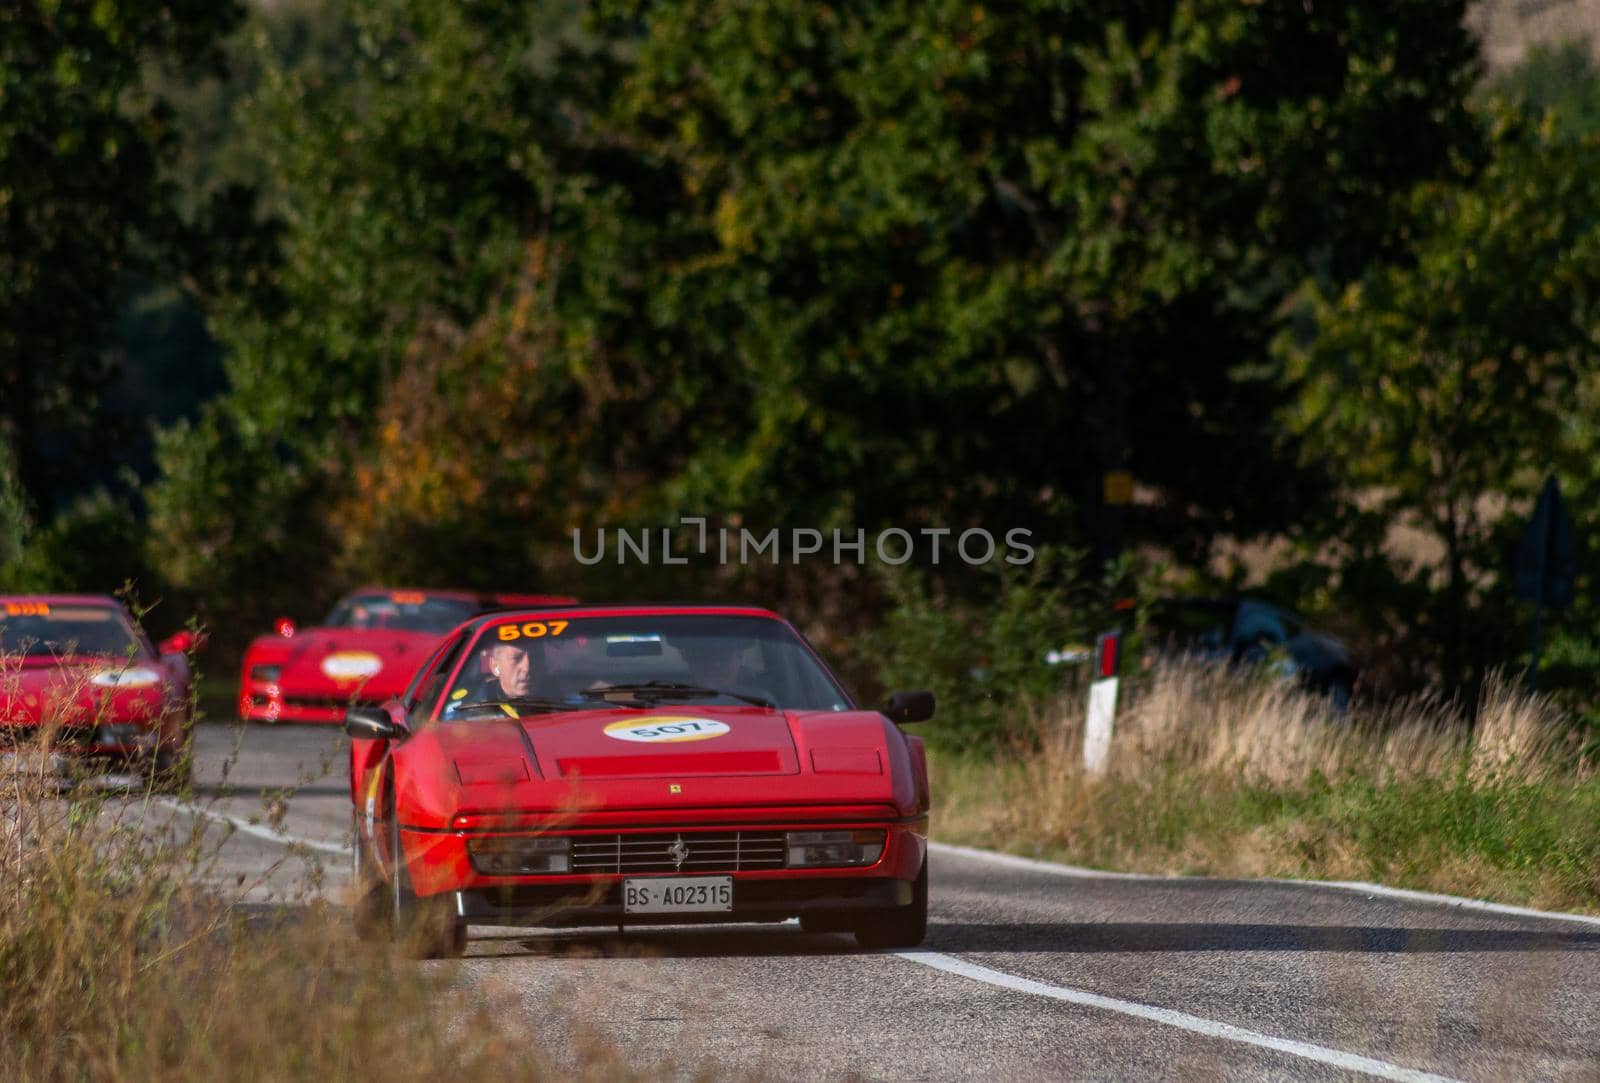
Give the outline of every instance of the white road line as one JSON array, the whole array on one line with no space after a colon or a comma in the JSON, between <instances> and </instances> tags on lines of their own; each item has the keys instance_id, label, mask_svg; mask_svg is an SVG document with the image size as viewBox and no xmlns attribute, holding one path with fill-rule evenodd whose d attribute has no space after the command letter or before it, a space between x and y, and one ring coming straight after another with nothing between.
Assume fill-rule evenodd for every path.
<instances>
[{"instance_id":1,"label":"white road line","mask_svg":"<svg viewBox=\"0 0 1600 1083\"><path fill-rule=\"evenodd\" d=\"M216 810L165 798L152 797L148 799L151 804L229 824L241 833L271 841L283 845L298 845L323 852L347 856L350 852L348 845L330 843L325 841L289 834L246 819Z\"/></svg>"},{"instance_id":2,"label":"white road line","mask_svg":"<svg viewBox=\"0 0 1600 1083\"><path fill-rule=\"evenodd\" d=\"M1220 878L1240 883L1290 885L1332 889L1501 915L1563 921L1600 927L1600 917L1562 912L1554 912L1428 892L1396 888L1374 883L1346 881L1329 881L1281 878ZM1075 878L1155 882L1160 881L1203 880L1208 878L1105 871L1021 857L983 849L936 842L929 842L932 852L984 861L996 865L1049 875Z\"/></svg>"},{"instance_id":3,"label":"white road line","mask_svg":"<svg viewBox=\"0 0 1600 1083\"><path fill-rule=\"evenodd\" d=\"M1164 1008L1126 1001L1074 988L1052 985L1001 972L941 953L922 950L902 950L893 954L924 966L1005 989L1112 1012L1170 1026L1207 1037L1238 1042L1385 1079L1418 1083L1456 1083L1449 1078L1314 1044L1282 1038Z\"/></svg>"}]
</instances>

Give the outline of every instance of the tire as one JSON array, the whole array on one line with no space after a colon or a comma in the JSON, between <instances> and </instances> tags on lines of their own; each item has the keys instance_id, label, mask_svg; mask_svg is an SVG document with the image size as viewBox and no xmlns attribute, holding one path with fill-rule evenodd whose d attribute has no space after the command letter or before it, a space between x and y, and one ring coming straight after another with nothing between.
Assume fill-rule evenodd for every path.
<instances>
[{"instance_id":1,"label":"tire","mask_svg":"<svg viewBox=\"0 0 1600 1083\"><path fill-rule=\"evenodd\" d=\"M372 867L358 829L354 834L352 888L355 894L352 909L352 921L355 933L360 940L371 942L382 942L390 939L393 921L389 905L390 897L388 887ZM352 810L353 822L359 818L359 812Z\"/></svg>"},{"instance_id":2,"label":"tire","mask_svg":"<svg viewBox=\"0 0 1600 1083\"><path fill-rule=\"evenodd\" d=\"M388 902L391 938L408 954L416 958L458 958L465 952L467 927L451 910L448 896L419 897L414 894L402 852L398 818L391 789L387 803L390 849L394 870L389 882Z\"/></svg>"},{"instance_id":3,"label":"tire","mask_svg":"<svg viewBox=\"0 0 1600 1083\"><path fill-rule=\"evenodd\" d=\"M872 949L911 948L920 945L926 937L928 896L928 867L925 859L914 885L912 902L905 907L868 914L857 919L852 931L860 947Z\"/></svg>"}]
</instances>

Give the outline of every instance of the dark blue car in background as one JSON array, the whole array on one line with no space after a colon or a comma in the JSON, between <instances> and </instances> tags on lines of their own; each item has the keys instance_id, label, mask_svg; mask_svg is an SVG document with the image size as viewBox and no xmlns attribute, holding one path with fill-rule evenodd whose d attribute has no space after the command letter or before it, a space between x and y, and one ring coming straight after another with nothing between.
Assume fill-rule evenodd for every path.
<instances>
[{"instance_id":1,"label":"dark blue car in background","mask_svg":"<svg viewBox=\"0 0 1600 1083\"><path fill-rule=\"evenodd\" d=\"M1323 694L1340 706L1349 704L1358 670L1345 644L1335 636L1311 629L1300 616L1284 608L1249 598L1166 597L1159 599L1150 611L1148 631L1149 641L1161 651L1200 661L1233 666L1275 663L1310 690Z\"/></svg>"}]
</instances>

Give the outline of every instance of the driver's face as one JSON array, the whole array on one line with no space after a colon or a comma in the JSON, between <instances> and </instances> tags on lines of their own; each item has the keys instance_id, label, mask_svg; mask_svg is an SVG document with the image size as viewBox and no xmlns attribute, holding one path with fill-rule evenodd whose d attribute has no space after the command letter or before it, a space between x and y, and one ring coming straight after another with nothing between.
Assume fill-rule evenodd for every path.
<instances>
[{"instance_id":1,"label":"driver's face","mask_svg":"<svg viewBox=\"0 0 1600 1083\"><path fill-rule=\"evenodd\" d=\"M491 671L503 693L510 697L518 697L527 695L531 687L532 670L528 653L518 646L498 643L491 651Z\"/></svg>"}]
</instances>

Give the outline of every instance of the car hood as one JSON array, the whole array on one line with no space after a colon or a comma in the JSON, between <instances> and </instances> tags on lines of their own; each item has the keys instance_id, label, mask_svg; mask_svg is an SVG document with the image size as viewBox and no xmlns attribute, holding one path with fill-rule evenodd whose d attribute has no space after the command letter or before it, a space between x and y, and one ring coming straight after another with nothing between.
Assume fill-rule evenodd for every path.
<instances>
[{"instance_id":1,"label":"car hood","mask_svg":"<svg viewBox=\"0 0 1600 1083\"><path fill-rule=\"evenodd\" d=\"M175 684L170 668L163 661L114 657L77 656L59 659L26 659L21 666L0 668L0 725L36 725L46 721L77 725L149 720L160 714L167 695L172 694ZM126 687L106 686L92 683L101 674L115 674L117 678L134 682ZM155 680L144 679L153 673Z\"/></svg>"},{"instance_id":2,"label":"car hood","mask_svg":"<svg viewBox=\"0 0 1600 1083\"><path fill-rule=\"evenodd\" d=\"M282 666L277 684L285 694L345 698L358 694L364 700L379 701L400 693L441 635L437 633L375 629L309 628L288 639L270 636L258 639L246 657L246 667L271 662Z\"/></svg>"},{"instance_id":3,"label":"car hood","mask_svg":"<svg viewBox=\"0 0 1600 1083\"><path fill-rule=\"evenodd\" d=\"M490 717L440 723L426 727L401 746L400 794L405 822L446 824L458 813L610 811L620 813L698 808L861 804L910 811L919 803L905 738L876 711L785 711L746 706L691 705L642 710L609 708L536 715L516 720Z\"/></svg>"},{"instance_id":4,"label":"car hood","mask_svg":"<svg viewBox=\"0 0 1600 1083\"><path fill-rule=\"evenodd\" d=\"M789 714L759 707L689 707L618 711L612 708L532 717L521 722L537 756L540 773L546 778L654 778L699 775L790 775L799 770Z\"/></svg>"}]
</instances>

